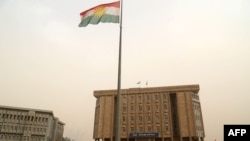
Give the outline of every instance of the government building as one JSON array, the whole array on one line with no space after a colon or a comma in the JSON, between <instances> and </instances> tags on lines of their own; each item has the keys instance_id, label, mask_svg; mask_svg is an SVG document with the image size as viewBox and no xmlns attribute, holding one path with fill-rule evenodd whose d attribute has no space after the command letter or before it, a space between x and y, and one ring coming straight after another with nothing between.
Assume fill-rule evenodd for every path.
<instances>
[{"instance_id":1,"label":"government building","mask_svg":"<svg viewBox=\"0 0 250 141\"><path fill-rule=\"evenodd\" d=\"M184 85L180 86L151 87L141 88L137 88L121 89L120 104L120 135L121 141L204 141L205 135L200 101L198 93L199 91L199 85ZM116 101L117 90L98 90L93 92L96 99L94 126L93 138L97 141L115 141L115 121L117 104Z\"/></svg>"},{"instance_id":2,"label":"government building","mask_svg":"<svg viewBox=\"0 0 250 141\"><path fill-rule=\"evenodd\" d=\"M52 111L33 109L14 107L4 106L0 106L0 141L61 141L63 138L64 123L54 116Z\"/></svg>"}]
</instances>

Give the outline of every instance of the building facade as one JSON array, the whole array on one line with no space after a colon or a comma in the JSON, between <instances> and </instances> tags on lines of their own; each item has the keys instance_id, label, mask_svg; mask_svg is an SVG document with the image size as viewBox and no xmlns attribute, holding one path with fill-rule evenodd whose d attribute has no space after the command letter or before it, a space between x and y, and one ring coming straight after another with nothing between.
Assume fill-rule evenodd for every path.
<instances>
[{"instance_id":1,"label":"building facade","mask_svg":"<svg viewBox=\"0 0 250 141\"><path fill-rule=\"evenodd\" d=\"M54 117L53 113L52 111L42 110L23 108L4 106L0 106L0 141L62 141L63 135L64 123L60 121L59 120L58 118Z\"/></svg>"},{"instance_id":2,"label":"building facade","mask_svg":"<svg viewBox=\"0 0 250 141\"><path fill-rule=\"evenodd\" d=\"M201 109L201 106L198 93L199 91L199 85L185 85L181 86L153 87L123 89L121 90L120 105L120 135L121 141L204 141L205 134ZM115 141L115 124L116 110L117 106L116 101L117 90L99 90L94 92L94 96L96 97L96 101L94 125L94 130L93 137L95 140L110 141Z\"/></svg>"}]
</instances>

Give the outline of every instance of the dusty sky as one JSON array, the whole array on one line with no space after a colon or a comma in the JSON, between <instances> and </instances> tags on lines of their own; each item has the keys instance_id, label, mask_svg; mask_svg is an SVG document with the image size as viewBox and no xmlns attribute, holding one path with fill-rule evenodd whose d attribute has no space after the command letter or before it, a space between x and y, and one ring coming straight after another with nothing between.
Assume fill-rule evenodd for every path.
<instances>
[{"instance_id":1,"label":"dusty sky","mask_svg":"<svg viewBox=\"0 0 250 141\"><path fill-rule=\"evenodd\" d=\"M147 80L150 87L193 84L200 84L200 97L205 127L206 141L223 140L223 124L250 124L250 40L250 0L139 0L124 0L123 33L122 78L122 88L139 87L136 83L142 81L140 87L144 87ZM85 28L79 28L80 18L79 13L91 7L102 3L111 2L110 0L18 0L0 0L0 105L52 110L59 119L66 123L64 135L79 141L91 141L93 133L95 102L92 91L103 89L117 89L117 76L119 24L108 24L90 25Z\"/></svg>"}]
</instances>

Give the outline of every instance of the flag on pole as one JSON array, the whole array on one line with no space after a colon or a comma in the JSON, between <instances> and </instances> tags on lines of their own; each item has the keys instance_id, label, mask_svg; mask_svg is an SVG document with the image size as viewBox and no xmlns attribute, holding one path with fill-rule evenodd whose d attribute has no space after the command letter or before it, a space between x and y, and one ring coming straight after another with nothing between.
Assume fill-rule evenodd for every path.
<instances>
[{"instance_id":1,"label":"flag on pole","mask_svg":"<svg viewBox=\"0 0 250 141\"><path fill-rule=\"evenodd\" d=\"M79 27L85 27L89 24L98 24L99 22L106 23L119 23L120 5L120 1L118 1L116 2L108 3L99 5L89 9L80 13L81 19L81 23L80 21Z\"/></svg>"}]
</instances>

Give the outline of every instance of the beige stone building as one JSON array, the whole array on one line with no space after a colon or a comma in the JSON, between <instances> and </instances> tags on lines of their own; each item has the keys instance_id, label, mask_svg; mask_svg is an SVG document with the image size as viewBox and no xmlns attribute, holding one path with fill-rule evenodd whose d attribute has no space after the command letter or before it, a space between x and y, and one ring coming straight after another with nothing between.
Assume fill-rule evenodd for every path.
<instances>
[{"instance_id":1,"label":"beige stone building","mask_svg":"<svg viewBox=\"0 0 250 141\"><path fill-rule=\"evenodd\" d=\"M0 141L61 141L63 137L64 123L60 121L59 120L58 118L54 117L53 113L52 111L42 110L23 108L4 106L0 106Z\"/></svg>"},{"instance_id":2,"label":"beige stone building","mask_svg":"<svg viewBox=\"0 0 250 141\"><path fill-rule=\"evenodd\" d=\"M123 89L121 90L120 105L120 135L121 141L204 141L205 135L200 101L198 93L199 91L199 85L184 85L182 86L150 87L144 88L137 88ZM93 92L96 99L94 130L93 137L95 140L110 141L115 141L115 131L116 101L117 90L99 90Z\"/></svg>"}]
</instances>

